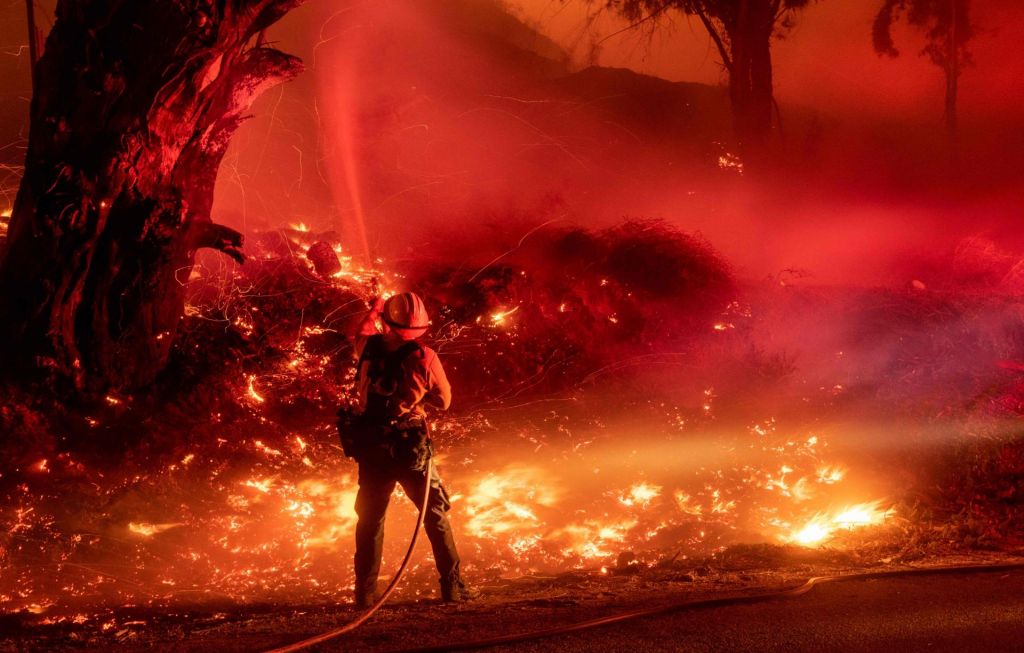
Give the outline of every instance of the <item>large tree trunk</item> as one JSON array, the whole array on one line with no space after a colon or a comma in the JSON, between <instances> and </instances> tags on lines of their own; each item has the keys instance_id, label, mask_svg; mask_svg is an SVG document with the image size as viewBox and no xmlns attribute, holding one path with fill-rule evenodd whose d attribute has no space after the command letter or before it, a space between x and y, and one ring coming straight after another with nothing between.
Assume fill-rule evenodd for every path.
<instances>
[{"instance_id":1,"label":"large tree trunk","mask_svg":"<svg viewBox=\"0 0 1024 653\"><path fill-rule=\"evenodd\" d=\"M774 30L775 17L769 2L765 0L741 0L735 22L729 31L729 40L732 46L729 73L730 97L736 135L745 154L755 156L763 153L772 129L773 95L773 77L770 47L771 36Z\"/></svg>"},{"instance_id":2,"label":"large tree trunk","mask_svg":"<svg viewBox=\"0 0 1024 653\"><path fill-rule=\"evenodd\" d=\"M959 137L957 107L961 57L960 50L960 40L958 32L958 19L959 13L956 0L950 0L950 25L947 46L947 63L945 67L946 83L945 106L945 118L950 159L952 166L956 168L959 162Z\"/></svg>"},{"instance_id":3,"label":"large tree trunk","mask_svg":"<svg viewBox=\"0 0 1024 653\"><path fill-rule=\"evenodd\" d=\"M959 135L957 109L958 86L959 72L954 64L951 70L947 70L945 106L945 121L951 162L956 166L959 158Z\"/></svg>"},{"instance_id":4,"label":"large tree trunk","mask_svg":"<svg viewBox=\"0 0 1024 653\"><path fill-rule=\"evenodd\" d=\"M0 263L0 365L6 370L44 367L79 388L137 387L152 380L166 361L183 308L185 286L197 247L216 247L240 260L241 235L210 222L214 181L228 142L254 98L268 87L300 72L300 60L259 44L259 34L302 0L59 0L56 21L36 69L27 160L8 232L6 255Z\"/></svg>"}]
</instances>

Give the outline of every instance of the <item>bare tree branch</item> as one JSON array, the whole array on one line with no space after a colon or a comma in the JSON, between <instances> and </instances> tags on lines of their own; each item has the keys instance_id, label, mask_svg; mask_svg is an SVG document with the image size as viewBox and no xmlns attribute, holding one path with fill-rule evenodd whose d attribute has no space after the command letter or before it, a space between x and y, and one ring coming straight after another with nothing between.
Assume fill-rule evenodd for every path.
<instances>
[{"instance_id":1,"label":"bare tree branch","mask_svg":"<svg viewBox=\"0 0 1024 653\"><path fill-rule=\"evenodd\" d=\"M717 28L712 21L701 8L694 7L694 12L702 22L711 39L715 44L720 54L723 64L730 72L734 69L730 52Z\"/></svg>"}]
</instances>

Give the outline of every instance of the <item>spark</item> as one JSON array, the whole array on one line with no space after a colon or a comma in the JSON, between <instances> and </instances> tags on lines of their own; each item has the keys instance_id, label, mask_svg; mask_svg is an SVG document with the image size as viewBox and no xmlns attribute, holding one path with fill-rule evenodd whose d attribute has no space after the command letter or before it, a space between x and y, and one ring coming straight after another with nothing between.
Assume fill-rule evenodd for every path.
<instances>
[{"instance_id":1,"label":"spark","mask_svg":"<svg viewBox=\"0 0 1024 653\"><path fill-rule=\"evenodd\" d=\"M255 388L255 383L256 375L249 375L247 381L248 384L247 389L248 396L256 402L262 404L267 400L260 394L259 394Z\"/></svg>"},{"instance_id":2,"label":"spark","mask_svg":"<svg viewBox=\"0 0 1024 653\"><path fill-rule=\"evenodd\" d=\"M502 310L494 312L491 314L490 318L493 325L498 326L504 324L507 318L515 313L519 310L520 306L516 306L510 310Z\"/></svg>"}]
</instances>

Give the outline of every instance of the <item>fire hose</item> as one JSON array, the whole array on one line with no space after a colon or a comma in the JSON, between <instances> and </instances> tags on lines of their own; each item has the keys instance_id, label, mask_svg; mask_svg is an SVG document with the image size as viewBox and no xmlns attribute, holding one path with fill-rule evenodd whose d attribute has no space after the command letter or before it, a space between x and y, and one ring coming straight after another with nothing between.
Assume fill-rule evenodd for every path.
<instances>
[{"instance_id":1,"label":"fire hose","mask_svg":"<svg viewBox=\"0 0 1024 653\"><path fill-rule=\"evenodd\" d=\"M426 465L425 488L423 497L419 507L419 514L415 528L405 555L396 573L384 591L377 599L364 613L354 620L342 626L309 638L284 646L268 650L264 653L292 653L332 639L354 630L370 619L383 605L397 586L406 571L416 545L421 530L423 526L429 500L433 473L433 460L428 456Z\"/></svg>"}]
</instances>

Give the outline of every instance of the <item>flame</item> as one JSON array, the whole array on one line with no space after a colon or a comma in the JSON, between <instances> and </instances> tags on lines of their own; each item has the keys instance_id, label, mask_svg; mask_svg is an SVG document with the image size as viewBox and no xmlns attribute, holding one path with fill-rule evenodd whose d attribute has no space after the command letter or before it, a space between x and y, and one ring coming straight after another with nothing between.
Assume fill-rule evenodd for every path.
<instances>
[{"instance_id":1,"label":"flame","mask_svg":"<svg viewBox=\"0 0 1024 653\"><path fill-rule=\"evenodd\" d=\"M817 479L819 483L831 485L837 483L843 479L845 475L845 471L843 468L836 466L822 466L817 471Z\"/></svg>"},{"instance_id":2,"label":"flame","mask_svg":"<svg viewBox=\"0 0 1024 653\"><path fill-rule=\"evenodd\" d=\"M674 493L674 497L679 510L688 515L695 516L700 516L703 512L703 508L699 505L695 503L693 497L685 492L679 490Z\"/></svg>"},{"instance_id":3,"label":"flame","mask_svg":"<svg viewBox=\"0 0 1024 653\"><path fill-rule=\"evenodd\" d=\"M604 522L596 520L587 520L581 523L571 524L555 532L553 537L568 539L568 544L563 550L563 554L569 556L575 555L583 559L596 559L609 556L615 553L614 545L625 541L627 534L639 523L634 519Z\"/></svg>"},{"instance_id":4,"label":"flame","mask_svg":"<svg viewBox=\"0 0 1024 653\"><path fill-rule=\"evenodd\" d=\"M296 488L297 493L306 500L289 504L288 510L308 518L316 518L316 523L310 525L308 533L303 537L302 544L303 548L337 549L341 545L347 543L354 531L357 518L355 503L357 488L351 477L345 476L340 479L340 484L336 485L320 480L309 480L301 482Z\"/></svg>"},{"instance_id":5,"label":"flame","mask_svg":"<svg viewBox=\"0 0 1024 653\"><path fill-rule=\"evenodd\" d=\"M130 522L128 525L128 530L133 533L146 537L151 537L155 535L177 527L183 526L183 523L169 523L157 524L141 522Z\"/></svg>"},{"instance_id":6,"label":"flame","mask_svg":"<svg viewBox=\"0 0 1024 653\"><path fill-rule=\"evenodd\" d=\"M518 532L539 526L540 520L536 512L536 506L549 507L555 505L560 492L546 480L547 474L537 468L511 467L500 473L490 473L475 483L465 499L466 509L469 519L466 523L467 533L478 538L491 538L514 530Z\"/></svg>"},{"instance_id":7,"label":"flame","mask_svg":"<svg viewBox=\"0 0 1024 653\"><path fill-rule=\"evenodd\" d=\"M791 540L801 545L808 546L822 542L831 535L833 529L826 519L817 517L813 519L792 535Z\"/></svg>"},{"instance_id":8,"label":"flame","mask_svg":"<svg viewBox=\"0 0 1024 653\"><path fill-rule=\"evenodd\" d=\"M619 497L619 502L626 506L631 506L638 505L646 508L650 502L661 494L661 487L642 482L634 485L624 494Z\"/></svg>"},{"instance_id":9,"label":"flame","mask_svg":"<svg viewBox=\"0 0 1024 653\"><path fill-rule=\"evenodd\" d=\"M823 514L818 514L788 537L789 541L806 546L819 544L830 538L838 530L850 530L861 527L881 524L892 513L891 509L884 510L880 509L881 501L849 505L831 515Z\"/></svg>"},{"instance_id":10,"label":"flame","mask_svg":"<svg viewBox=\"0 0 1024 653\"><path fill-rule=\"evenodd\" d=\"M851 529L856 527L880 524L891 514L891 510L879 510L880 501L875 502L860 504L848 507L833 518L833 522L842 528Z\"/></svg>"}]
</instances>

